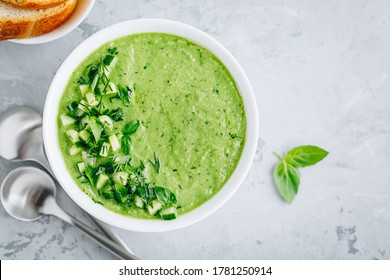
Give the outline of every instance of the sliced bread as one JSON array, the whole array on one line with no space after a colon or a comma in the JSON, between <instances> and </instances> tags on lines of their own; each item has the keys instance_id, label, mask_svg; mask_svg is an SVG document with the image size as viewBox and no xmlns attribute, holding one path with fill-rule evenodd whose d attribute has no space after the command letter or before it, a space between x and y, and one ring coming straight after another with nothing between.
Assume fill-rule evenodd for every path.
<instances>
[{"instance_id":1,"label":"sliced bread","mask_svg":"<svg viewBox=\"0 0 390 280\"><path fill-rule=\"evenodd\" d=\"M44 9L52 7L57 6L65 2L67 0L0 0L1 1L5 2L10 5L14 6L18 8L31 9Z\"/></svg>"},{"instance_id":2,"label":"sliced bread","mask_svg":"<svg viewBox=\"0 0 390 280\"><path fill-rule=\"evenodd\" d=\"M64 3L51 8L35 10L27 9L21 9L8 5L4 2L0 2L0 40L5 40L9 39L33 37L47 33L53 30L65 22L67 18L71 15L76 5L77 0L66 0Z\"/></svg>"}]
</instances>

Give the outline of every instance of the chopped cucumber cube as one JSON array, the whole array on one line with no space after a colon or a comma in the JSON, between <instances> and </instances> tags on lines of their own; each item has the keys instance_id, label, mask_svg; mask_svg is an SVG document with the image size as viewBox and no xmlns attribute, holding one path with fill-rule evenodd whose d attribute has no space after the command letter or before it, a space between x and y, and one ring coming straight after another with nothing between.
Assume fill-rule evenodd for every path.
<instances>
[{"instance_id":1,"label":"chopped cucumber cube","mask_svg":"<svg viewBox=\"0 0 390 280\"><path fill-rule=\"evenodd\" d=\"M83 174L84 173L86 168L86 164L83 162L79 162L78 164L77 162L77 167L80 173L81 174Z\"/></svg>"},{"instance_id":2,"label":"chopped cucumber cube","mask_svg":"<svg viewBox=\"0 0 390 280\"><path fill-rule=\"evenodd\" d=\"M88 84L81 84L79 87L81 93L83 97L89 92L90 92L90 89Z\"/></svg>"},{"instance_id":3,"label":"chopped cucumber cube","mask_svg":"<svg viewBox=\"0 0 390 280\"><path fill-rule=\"evenodd\" d=\"M69 154L73 156L78 154L82 152L83 150L83 148L78 146L75 143L69 150Z\"/></svg>"},{"instance_id":4,"label":"chopped cucumber cube","mask_svg":"<svg viewBox=\"0 0 390 280\"><path fill-rule=\"evenodd\" d=\"M69 126L75 124L76 120L73 118L64 114L63 113L60 117L61 121L64 127L65 126Z\"/></svg>"},{"instance_id":5,"label":"chopped cucumber cube","mask_svg":"<svg viewBox=\"0 0 390 280\"><path fill-rule=\"evenodd\" d=\"M77 108L75 114L78 118L79 117L83 116L84 112L84 111L79 108Z\"/></svg>"},{"instance_id":6,"label":"chopped cucumber cube","mask_svg":"<svg viewBox=\"0 0 390 280\"><path fill-rule=\"evenodd\" d=\"M89 103L88 105L87 101L83 100L81 100L78 106L78 109L82 110L83 112L87 112L89 107Z\"/></svg>"},{"instance_id":7,"label":"chopped cucumber cube","mask_svg":"<svg viewBox=\"0 0 390 280\"><path fill-rule=\"evenodd\" d=\"M103 94L108 95L113 95L118 93L118 90L116 85L114 84L116 83L110 82L109 83L107 89L107 91Z\"/></svg>"},{"instance_id":8,"label":"chopped cucumber cube","mask_svg":"<svg viewBox=\"0 0 390 280\"><path fill-rule=\"evenodd\" d=\"M149 212L151 215L155 215L162 207L162 205L160 201L156 199L151 202L151 205L147 205L147 208Z\"/></svg>"},{"instance_id":9,"label":"chopped cucumber cube","mask_svg":"<svg viewBox=\"0 0 390 280\"><path fill-rule=\"evenodd\" d=\"M92 93L87 93L85 97L87 102L89 106L94 107L98 105L99 103L99 101L97 101L94 94Z\"/></svg>"},{"instance_id":10,"label":"chopped cucumber cube","mask_svg":"<svg viewBox=\"0 0 390 280\"><path fill-rule=\"evenodd\" d=\"M94 137L96 142L98 142L100 139L102 131L103 133L103 128L99 122L97 121L96 117L90 117L89 121L92 133Z\"/></svg>"},{"instance_id":11,"label":"chopped cucumber cube","mask_svg":"<svg viewBox=\"0 0 390 280\"><path fill-rule=\"evenodd\" d=\"M106 115L101 115L103 116L99 116L98 120L102 123L104 127L109 129L110 131L113 127L113 121L110 117Z\"/></svg>"},{"instance_id":12,"label":"chopped cucumber cube","mask_svg":"<svg viewBox=\"0 0 390 280\"><path fill-rule=\"evenodd\" d=\"M160 213L161 217L165 220L171 220L176 219L177 215L177 212L176 207L172 206L170 207L168 207L161 210Z\"/></svg>"},{"instance_id":13,"label":"chopped cucumber cube","mask_svg":"<svg viewBox=\"0 0 390 280\"><path fill-rule=\"evenodd\" d=\"M106 174L100 174L97 180L96 187L99 189L103 187L107 182L109 178Z\"/></svg>"},{"instance_id":14,"label":"chopped cucumber cube","mask_svg":"<svg viewBox=\"0 0 390 280\"><path fill-rule=\"evenodd\" d=\"M136 206L140 208L143 208L144 206L144 201L137 195L135 195L134 200Z\"/></svg>"},{"instance_id":15,"label":"chopped cucumber cube","mask_svg":"<svg viewBox=\"0 0 390 280\"><path fill-rule=\"evenodd\" d=\"M79 138L83 140L84 142L88 142L88 141L90 138L90 133L86 130L81 130L83 131L79 132Z\"/></svg>"},{"instance_id":16,"label":"chopped cucumber cube","mask_svg":"<svg viewBox=\"0 0 390 280\"><path fill-rule=\"evenodd\" d=\"M86 129L90 128L90 123L89 116L86 116L82 118L80 122L81 128Z\"/></svg>"},{"instance_id":17,"label":"chopped cucumber cube","mask_svg":"<svg viewBox=\"0 0 390 280\"><path fill-rule=\"evenodd\" d=\"M77 142L79 138L79 134L76 130L72 129L71 129L67 131L66 134L70 140L74 143L76 143Z\"/></svg>"},{"instance_id":18,"label":"chopped cucumber cube","mask_svg":"<svg viewBox=\"0 0 390 280\"><path fill-rule=\"evenodd\" d=\"M127 184L128 178L129 175L127 173L123 172L118 172L114 174L113 177L114 182L115 182L121 185L125 186Z\"/></svg>"},{"instance_id":19,"label":"chopped cucumber cube","mask_svg":"<svg viewBox=\"0 0 390 280\"><path fill-rule=\"evenodd\" d=\"M91 90L94 91L99 79L99 75L96 75L93 80L92 84L91 85Z\"/></svg>"},{"instance_id":20,"label":"chopped cucumber cube","mask_svg":"<svg viewBox=\"0 0 390 280\"><path fill-rule=\"evenodd\" d=\"M103 157L107 157L109 152L110 146L110 144L105 142L104 144L103 142L101 149L99 153L99 155Z\"/></svg>"},{"instance_id":21,"label":"chopped cucumber cube","mask_svg":"<svg viewBox=\"0 0 390 280\"><path fill-rule=\"evenodd\" d=\"M96 163L96 158L89 154L85 151L80 152L82 153L82 158L85 163L90 166L94 166Z\"/></svg>"},{"instance_id":22,"label":"chopped cucumber cube","mask_svg":"<svg viewBox=\"0 0 390 280\"><path fill-rule=\"evenodd\" d=\"M110 137L109 135L109 139L113 152L114 152L118 151L121 147L120 143L117 136L115 135L111 135Z\"/></svg>"}]
</instances>

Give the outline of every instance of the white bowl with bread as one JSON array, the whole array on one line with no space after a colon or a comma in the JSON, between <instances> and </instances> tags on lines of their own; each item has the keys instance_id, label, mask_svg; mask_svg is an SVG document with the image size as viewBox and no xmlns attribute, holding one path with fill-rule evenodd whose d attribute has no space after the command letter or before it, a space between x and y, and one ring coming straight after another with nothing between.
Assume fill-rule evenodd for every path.
<instances>
[{"instance_id":1,"label":"white bowl with bread","mask_svg":"<svg viewBox=\"0 0 390 280\"><path fill-rule=\"evenodd\" d=\"M0 0L0 40L7 40L21 44L39 44L52 41L64 36L76 28L86 17L92 8L95 0Z\"/></svg>"}]
</instances>

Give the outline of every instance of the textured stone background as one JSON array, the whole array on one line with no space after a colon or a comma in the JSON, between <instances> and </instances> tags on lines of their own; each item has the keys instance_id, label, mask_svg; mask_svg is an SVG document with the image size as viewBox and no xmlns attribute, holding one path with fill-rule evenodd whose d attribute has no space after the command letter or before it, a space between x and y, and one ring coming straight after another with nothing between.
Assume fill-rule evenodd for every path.
<instances>
[{"instance_id":1,"label":"textured stone background","mask_svg":"<svg viewBox=\"0 0 390 280\"><path fill-rule=\"evenodd\" d=\"M151 234L117 231L142 259L390 259L390 76L390 11L386 0L356 1L337 0L319 1L180 0L159 1L155 0L109 1L97 1L90 15L75 31L56 41L42 45L28 46L0 42L0 111L17 104L27 104L41 112L49 85L57 69L66 57L78 44L98 30L124 20L152 17L171 19L190 24L214 36L234 54L246 71L254 87L260 114L260 136L257 154L249 175L235 196L222 208L209 218L185 229L165 233ZM19 222L9 217L0 206L0 259L110 259L114 257L76 230L53 218L45 218L33 223ZM302 170L302 179L300 192L293 204L288 207L279 197L273 185L272 170L277 160L271 151L283 152L300 144L316 144L330 151L330 155L317 166ZM89 221L60 190L58 203L79 218ZM16 165L0 159L0 181Z\"/></svg>"}]
</instances>

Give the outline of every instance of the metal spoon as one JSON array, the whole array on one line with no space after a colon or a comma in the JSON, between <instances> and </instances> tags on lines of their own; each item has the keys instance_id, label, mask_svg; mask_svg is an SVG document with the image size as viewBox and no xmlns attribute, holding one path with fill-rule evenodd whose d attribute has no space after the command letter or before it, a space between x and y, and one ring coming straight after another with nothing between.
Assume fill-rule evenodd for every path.
<instances>
[{"instance_id":1,"label":"metal spoon","mask_svg":"<svg viewBox=\"0 0 390 280\"><path fill-rule=\"evenodd\" d=\"M14 218L24 221L32 221L37 219L44 215L53 215L74 226L104 246L119 257L124 259L131 260L137 259L136 256L128 252L121 246L71 216L57 205L55 198L56 191L55 184L51 177L46 172L34 167L19 167L6 176L1 186L1 200L6 211Z\"/></svg>"},{"instance_id":2,"label":"metal spoon","mask_svg":"<svg viewBox=\"0 0 390 280\"><path fill-rule=\"evenodd\" d=\"M42 118L37 112L30 108L23 106L17 106L0 113L0 156L10 161L14 162L33 161L38 163L42 166L55 178L49 163L44 152L42 129ZM115 242L119 244L131 253L132 252L123 241L108 225L89 215L103 233Z\"/></svg>"}]
</instances>

